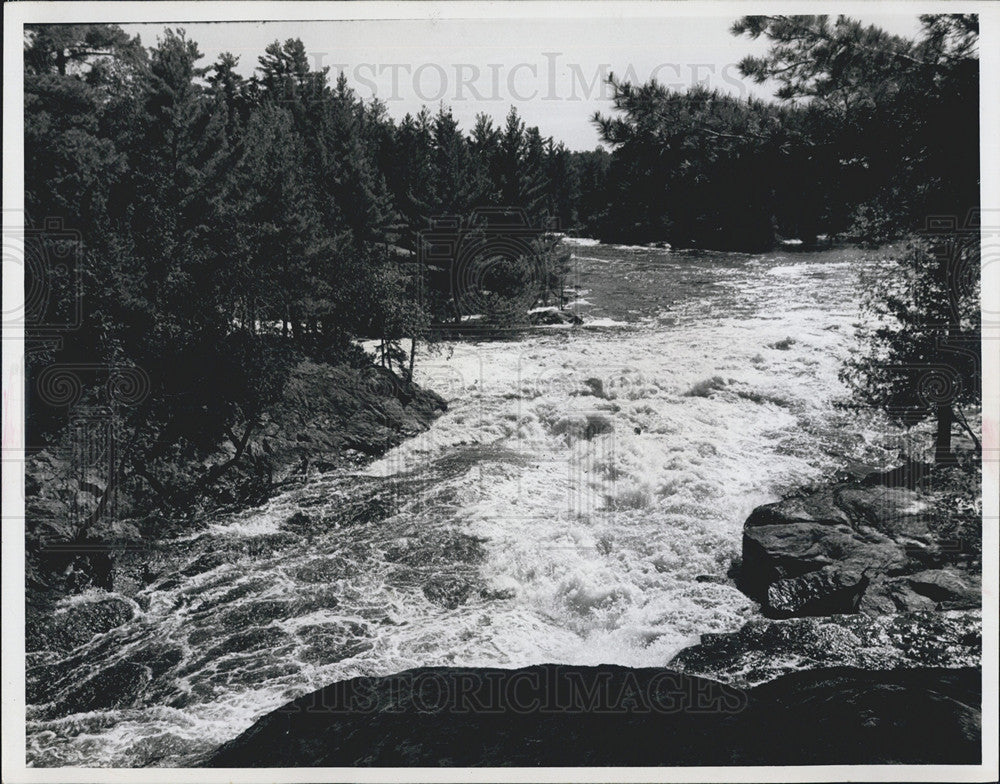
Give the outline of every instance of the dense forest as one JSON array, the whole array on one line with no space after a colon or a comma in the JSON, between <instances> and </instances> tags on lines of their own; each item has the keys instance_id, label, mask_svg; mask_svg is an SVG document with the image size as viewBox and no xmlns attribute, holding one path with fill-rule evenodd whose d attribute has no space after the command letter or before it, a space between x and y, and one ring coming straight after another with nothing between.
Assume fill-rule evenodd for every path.
<instances>
[{"instance_id":1,"label":"dense forest","mask_svg":"<svg viewBox=\"0 0 1000 784\"><path fill-rule=\"evenodd\" d=\"M167 487L185 462L203 467L196 480L187 477L188 496L204 492L241 456L262 414L280 396L295 361L370 364L356 344L359 337L382 341L378 361L404 378L412 374L415 346L444 326L462 325L472 316L517 327L534 306L561 302L558 292L567 257L558 244L560 232L624 243L669 243L675 247L757 251L788 237L813 246L821 235L879 244L925 228L929 216L951 216L959 228L979 202L977 21L969 15L924 16L920 40L906 40L846 18L748 17L734 24L733 34L770 40L769 55L740 64L748 79L778 82L776 100L742 99L697 87L682 93L659 85L612 81L614 100L608 114L595 117L604 147L577 153L525 123L513 107L502 121L481 114L472 128L461 129L447 106L394 120L379 100L363 101L344 79L311 67L301 40L275 42L261 55L253 77L242 76L232 54L204 66L197 44L181 30L168 30L150 47L112 25L27 26L25 41L25 227L49 288L44 316L29 322L27 337L28 444L42 446L61 438L66 420L58 389L45 389L46 370L56 365L102 367L105 375L75 395L98 400L111 382L141 368L137 404L115 408L119 473L175 499ZM937 332L924 330L918 344L874 335L873 361L850 375L881 404L917 417L928 401L912 392L920 379L874 378L885 351L897 351L916 368L941 347ZM950 234L949 256L908 290L945 291L956 260L967 270L977 250ZM978 328L953 309L936 328L970 341ZM944 360L975 390L976 360ZM926 242L910 252L917 259L938 258ZM71 536L83 536L102 513L102 505ZM482 252L498 236L509 250Z\"/></svg>"}]
</instances>

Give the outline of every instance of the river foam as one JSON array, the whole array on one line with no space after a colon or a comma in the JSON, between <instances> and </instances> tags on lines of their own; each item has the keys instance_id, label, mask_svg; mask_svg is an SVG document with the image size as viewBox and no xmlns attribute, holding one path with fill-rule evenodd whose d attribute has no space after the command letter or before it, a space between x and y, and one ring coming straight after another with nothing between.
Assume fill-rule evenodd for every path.
<instances>
[{"instance_id":1,"label":"river foam","mask_svg":"<svg viewBox=\"0 0 1000 784\"><path fill-rule=\"evenodd\" d=\"M146 590L138 617L67 657L45 658L52 671L29 670L29 681L59 675L29 709L29 760L36 765L185 765L246 728L263 713L327 683L359 675L383 675L420 665L521 666L543 662L661 666L701 633L735 631L756 611L726 576L739 551L742 522L755 505L776 499L783 489L819 478L849 460L885 461L878 420L840 411L833 403L844 392L836 377L856 319L857 274L867 261L855 250L804 254L697 254L588 245L572 272L586 326L537 332L518 340L440 344L418 357L417 381L449 399L449 409L430 430L405 442L356 475L327 475L255 509L212 521L205 533L185 543L188 567ZM126 665L144 668L141 685L99 710L76 712L82 684L116 682L108 673Z\"/></svg>"}]
</instances>

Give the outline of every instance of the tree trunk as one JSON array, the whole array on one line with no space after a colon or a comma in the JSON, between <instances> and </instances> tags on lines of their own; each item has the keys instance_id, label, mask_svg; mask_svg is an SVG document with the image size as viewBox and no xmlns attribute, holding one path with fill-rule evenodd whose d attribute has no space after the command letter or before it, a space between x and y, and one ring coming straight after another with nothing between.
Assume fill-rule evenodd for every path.
<instances>
[{"instance_id":1,"label":"tree trunk","mask_svg":"<svg viewBox=\"0 0 1000 784\"><path fill-rule=\"evenodd\" d=\"M947 462L951 456L951 432L954 419L954 413L950 403L939 403L937 407L937 426L935 446L935 462L940 463Z\"/></svg>"},{"instance_id":2,"label":"tree trunk","mask_svg":"<svg viewBox=\"0 0 1000 784\"><path fill-rule=\"evenodd\" d=\"M407 375L407 380L412 382L413 378L414 365L415 361L415 354L417 341L416 333L411 338L411 345L409 355L409 365Z\"/></svg>"}]
</instances>

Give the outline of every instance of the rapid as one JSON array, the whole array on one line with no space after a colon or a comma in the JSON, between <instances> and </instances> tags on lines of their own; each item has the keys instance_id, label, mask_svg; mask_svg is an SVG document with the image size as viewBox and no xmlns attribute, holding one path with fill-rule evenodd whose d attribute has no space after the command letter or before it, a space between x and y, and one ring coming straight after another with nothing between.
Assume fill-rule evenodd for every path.
<instances>
[{"instance_id":1,"label":"rapid","mask_svg":"<svg viewBox=\"0 0 1000 784\"><path fill-rule=\"evenodd\" d=\"M886 464L885 429L877 418L835 406L847 394L837 376L857 323L861 273L877 260L856 249L751 255L605 246L576 241L569 282L584 326L540 328L518 339L441 342L417 356L416 381L446 397L450 407L432 427L355 473L324 474L251 510L218 518L178 546L183 567L136 596L134 619L71 652L29 655L28 763L37 766L188 766L282 703L332 682L360 675L382 675L421 665L520 667L541 662L662 666L702 633L733 631L757 613L727 575L740 553L742 523L750 511L793 487L821 479L852 461ZM93 592L65 603L93 600Z\"/></svg>"}]
</instances>

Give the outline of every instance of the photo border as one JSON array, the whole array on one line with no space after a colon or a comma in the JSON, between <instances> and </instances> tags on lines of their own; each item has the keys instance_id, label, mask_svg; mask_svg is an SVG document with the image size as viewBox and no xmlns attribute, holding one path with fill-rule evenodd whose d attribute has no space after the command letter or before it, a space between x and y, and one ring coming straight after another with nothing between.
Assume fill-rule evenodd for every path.
<instances>
[{"instance_id":1,"label":"photo border","mask_svg":"<svg viewBox=\"0 0 1000 784\"><path fill-rule=\"evenodd\" d=\"M8 782L233 782L411 781L416 782L491 781L557 782L754 781L773 779L796 781L997 781L997 676L998 520L1000 516L1000 462L983 460L983 544L983 761L979 766L831 766L636 768L270 768L237 769L31 768L25 767L23 466L24 454L23 390L23 325L5 323L3 334L3 633L3 781ZM980 14L980 137L982 182L981 202L985 214L1000 215L1000 21L1000 5L986 2L745 2L727 2L659 0L655 2L239 2L207 0L203 2L10 2L4 6L4 161L3 200L5 211L23 209L23 23L187 23L220 21L405 20L450 19L474 21L503 18L563 19L569 17L607 21L620 18L740 16L759 11L771 13L813 13L827 9L843 14L965 12ZM983 450L1000 456L1000 344L996 326L983 328ZM22 268L5 264L3 271L3 312L15 312L23 299ZM983 309L997 312L1000 299L1000 264L982 270Z\"/></svg>"}]
</instances>

